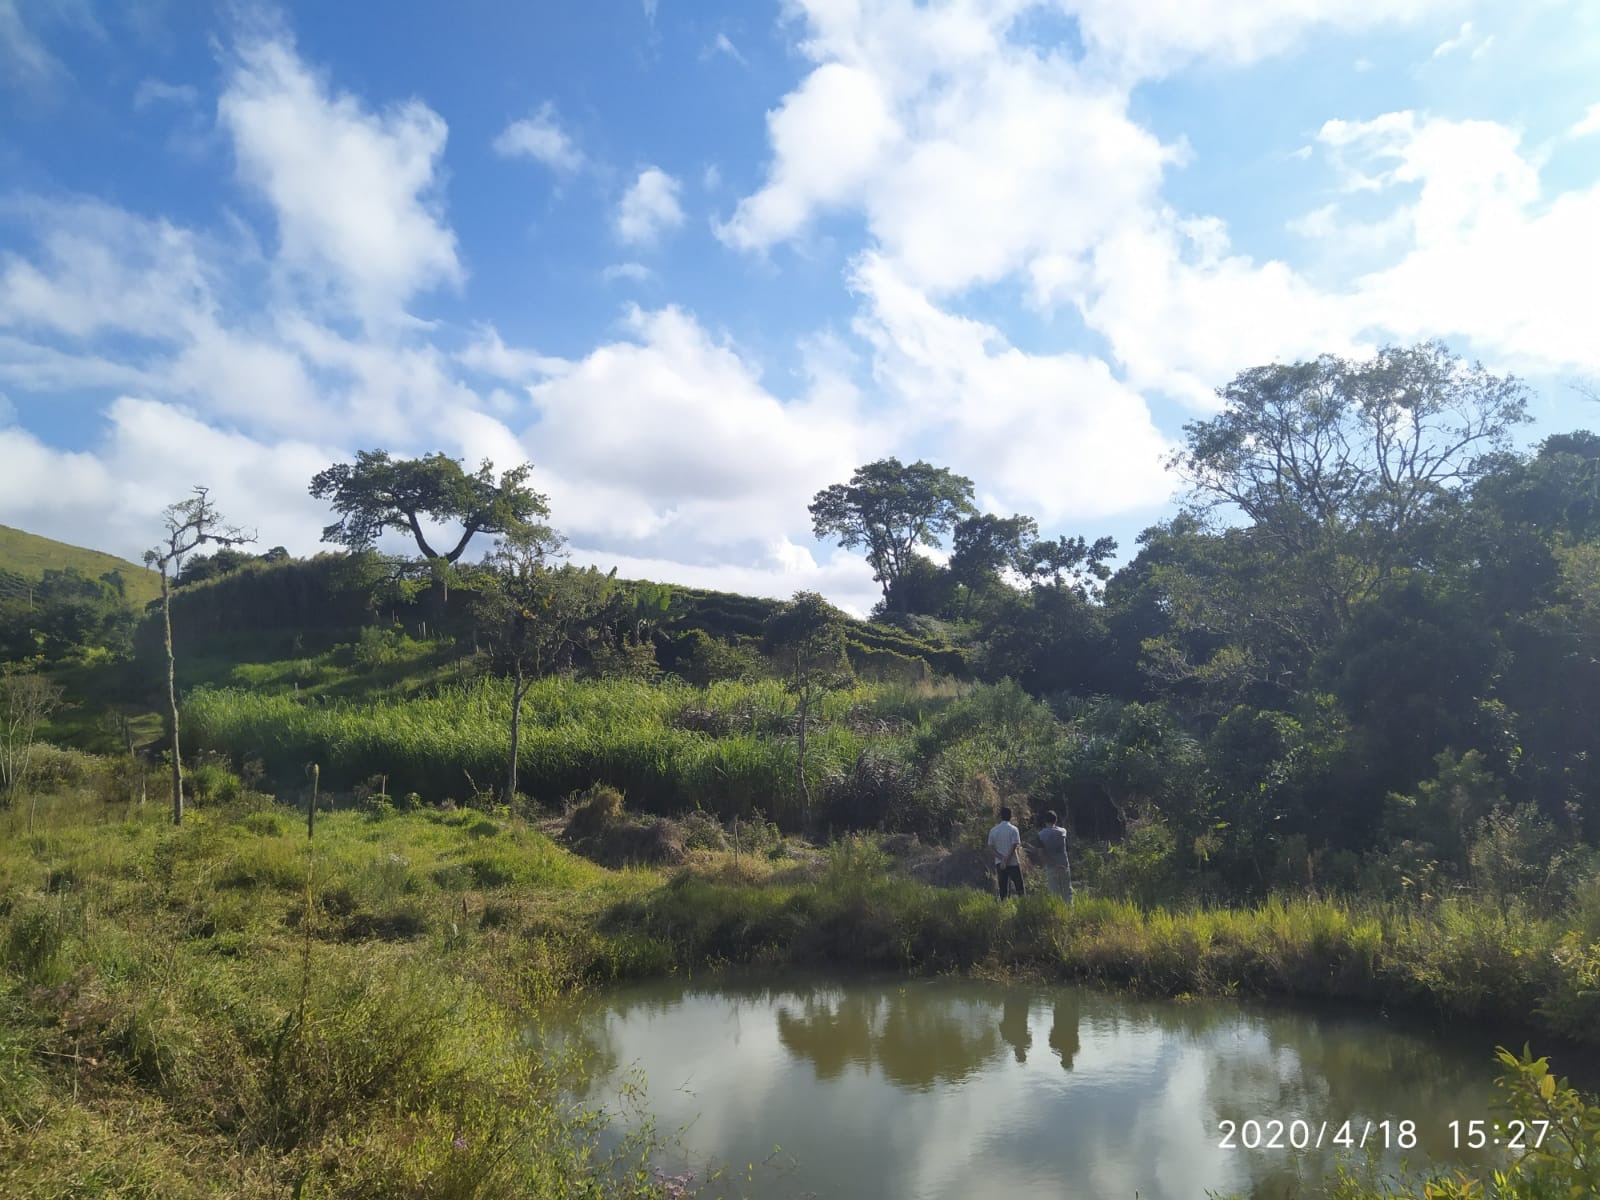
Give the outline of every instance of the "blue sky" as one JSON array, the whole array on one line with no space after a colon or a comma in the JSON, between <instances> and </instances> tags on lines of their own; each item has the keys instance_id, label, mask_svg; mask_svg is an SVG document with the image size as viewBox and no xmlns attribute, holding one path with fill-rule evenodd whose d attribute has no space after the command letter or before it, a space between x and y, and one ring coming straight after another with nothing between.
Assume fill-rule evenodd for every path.
<instances>
[{"instance_id":1,"label":"blue sky","mask_svg":"<svg viewBox=\"0 0 1600 1200\"><path fill-rule=\"evenodd\" d=\"M1592 422L1574 387L1600 375L1600 5L1579 0L1486 4L1460 0L841 0L259 5L0 0L0 523L136 557L159 533L161 508L200 482L264 543L312 553L327 511L305 493L312 473L365 447L531 463L576 559L658 578L778 595L813 587L860 611L877 593L862 562L811 537L805 507L813 492L884 454L928 458L970 475L986 508L1034 514L1048 533L1133 535L1171 510L1173 482L1160 460L1234 373L1252 365L1434 337L1535 389L1533 438Z\"/></svg>"}]
</instances>

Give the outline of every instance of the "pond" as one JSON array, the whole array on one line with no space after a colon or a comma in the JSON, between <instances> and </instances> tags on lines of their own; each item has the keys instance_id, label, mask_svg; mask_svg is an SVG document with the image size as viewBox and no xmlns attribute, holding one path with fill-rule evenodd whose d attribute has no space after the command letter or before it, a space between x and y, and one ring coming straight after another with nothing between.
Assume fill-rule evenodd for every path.
<instances>
[{"instance_id":1,"label":"pond","mask_svg":"<svg viewBox=\"0 0 1600 1200\"><path fill-rule=\"evenodd\" d=\"M1486 1154L1454 1149L1468 1121L1492 1116L1493 1045L1482 1034L1459 1040L1376 1016L1250 1007L1224 1001L1156 1002L1070 987L1006 986L972 981L894 980L763 985L658 983L603 993L549 1026L550 1035L582 1041L597 1068L585 1100L613 1112L634 1111L614 1126L625 1129L646 1110L670 1145L658 1162L670 1173L693 1172L702 1196L948 1198L995 1195L1196 1200L1211 1190L1269 1199L1316 1196L1342 1154L1360 1162L1360 1139L1385 1162L1486 1164Z\"/></svg>"}]
</instances>

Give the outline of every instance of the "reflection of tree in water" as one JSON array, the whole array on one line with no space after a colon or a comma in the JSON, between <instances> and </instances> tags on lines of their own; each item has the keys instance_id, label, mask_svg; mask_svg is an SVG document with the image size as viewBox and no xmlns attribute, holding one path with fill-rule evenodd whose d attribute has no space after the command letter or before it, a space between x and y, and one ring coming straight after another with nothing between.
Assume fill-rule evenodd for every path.
<instances>
[{"instance_id":1,"label":"reflection of tree in water","mask_svg":"<svg viewBox=\"0 0 1600 1200\"><path fill-rule=\"evenodd\" d=\"M966 1079L999 1054L999 1040L992 1018L984 1019L996 1006L991 1002L968 1003L908 988L889 992L857 990L843 996L811 997L801 1000L798 1014L787 1001L779 1001L776 1017L780 1043L793 1054L811 1060L819 1080L835 1078L851 1063L867 1067L876 1064L890 1082L902 1087L921 1090L936 1083Z\"/></svg>"},{"instance_id":2,"label":"reflection of tree in water","mask_svg":"<svg viewBox=\"0 0 1600 1200\"><path fill-rule=\"evenodd\" d=\"M1063 993L1056 998L1051 1029L1049 1036L1049 1045L1056 1054L1065 1070L1070 1071L1080 1047L1079 1027L1081 1013L1077 995L1070 993Z\"/></svg>"},{"instance_id":3,"label":"reflection of tree in water","mask_svg":"<svg viewBox=\"0 0 1600 1200\"><path fill-rule=\"evenodd\" d=\"M1004 1000L998 1028L1002 1039L1012 1048L1017 1062L1021 1064L1026 1062L1027 1052L1031 1045L1031 1035L1028 1023L1028 1003L1026 998L1015 994L1010 994Z\"/></svg>"}]
</instances>

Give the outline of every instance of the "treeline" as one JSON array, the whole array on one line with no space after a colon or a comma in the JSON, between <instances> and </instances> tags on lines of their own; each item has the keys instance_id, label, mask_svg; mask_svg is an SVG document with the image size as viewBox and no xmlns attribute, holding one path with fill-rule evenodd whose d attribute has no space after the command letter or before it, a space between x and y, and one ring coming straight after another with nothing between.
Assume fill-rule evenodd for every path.
<instances>
[{"instance_id":1,"label":"treeline","mask_svg":"<svg viewBox=\"0 0 1600 1200\"><path fill-rule=\"evenodd\" d=\"M1547 437L1529 453L1514 452L1511 433L1527 419L1524 389L1426 344L1355 364L1334 358L1248 370L1220 392L1222 412L1186 427L1186 443L1169 464L1190 488L1181 514L1142 532L1134 558L1114 573L1098 570L1107 543L1065 539L1040 544L1031 518L997 519L970 512L971 481L923 464L877 463L817 497L817 529L864 548L884 587L883 611L939 620L963 642L979 679L1013 678L1050 705L1079 747L1069 803L1079 827L1109 833L1173 871L1255 884L1349 880L1376 867L1397 885L1431 893L1472 878L1560 894L1600 832L1600 768L1593 723L1600 695L1600 439L1587 430ZM884 549L943 544L942 528L957 549L945 564ZM1064 552L1067 572L1051 571L1047 554Z\"/></svg>"}]
</instances>

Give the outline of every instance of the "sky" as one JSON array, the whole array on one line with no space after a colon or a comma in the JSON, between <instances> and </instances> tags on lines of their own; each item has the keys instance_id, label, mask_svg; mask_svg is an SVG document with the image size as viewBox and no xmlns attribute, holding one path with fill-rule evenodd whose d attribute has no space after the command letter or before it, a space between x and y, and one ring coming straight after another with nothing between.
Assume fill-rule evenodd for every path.
<instances>
[{"instance_id":1,"label":"sky","mask_svg":"<svg viewBox=\"0 0 1600 1200\"><path fill-rule=\"evenodd\" d=\"M984 510L1034 515L1046 535L1116 536L1127 559L1139 530L1173 513L1175 479L1162 465L1189 423L1216 413L1216 390L1248 367L1434 339L1530 386L1534 419L1522 443L1593 423L1578 387L1600 380L1600 10L1597 0L571 0L199 5L168 0L0 0L0 523L136 559L161 536L163 508L204 484L224 515L297 554L315 553L331 512L307 493L314 473L363 449L531 464L574 560L638 576L778 597L807 588L864 613L879 594L862 559L812 536L806 505L817 491L877 457L923 458L971 477Z\"/></svg>"}]
</instances>

